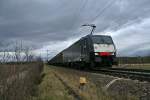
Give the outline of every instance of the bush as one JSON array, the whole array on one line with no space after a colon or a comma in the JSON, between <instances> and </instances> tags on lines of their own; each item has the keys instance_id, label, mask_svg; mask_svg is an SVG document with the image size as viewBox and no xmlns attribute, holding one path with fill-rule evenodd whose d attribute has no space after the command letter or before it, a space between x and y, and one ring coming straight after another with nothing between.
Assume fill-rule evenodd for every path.
<instances>
[{"instance_id":1,"label":"bush","mask_svg":"<svg viewBox=\"0 0 150 100\"><path fill-rule=\"evenodd\" d=\"M28 63L21 63L1 64L0 67L0 100L29 100L34 96L36 95L37 87L37 86L40 82L42 77L41 78L41 74L43 70L43 66L44 66L42 62L32 62Z\"/></svg>"}]
</instances>

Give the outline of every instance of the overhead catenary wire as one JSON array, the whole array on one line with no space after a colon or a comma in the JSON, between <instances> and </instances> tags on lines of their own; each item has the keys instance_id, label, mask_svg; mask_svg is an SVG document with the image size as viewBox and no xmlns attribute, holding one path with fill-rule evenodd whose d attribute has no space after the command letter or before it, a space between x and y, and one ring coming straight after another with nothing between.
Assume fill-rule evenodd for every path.
<instances>
[{"instance_id":1,"label":"overhead catenary wire","mask_svg":"<svg viewBox=\"0 0 150 100\"><path fill-rule=\"evenodd\" d=\"M115 0L109 0L99 13L97 13L97 15L92 19L88 22L85 24L92 24L98 17L102 16L103 13L109 8L113 5L114 1ZM93 31L92 30L92 32L93 32Z\"/></svg>"},{"instance_id":2,"label":"overhead catenary wire","mask_svg":"<svg viewBox=\"0 0 150 100\"><path fill-rule=\"evenodd\" d=\"M81 13L85 8L88 2L88 0L82 0L81 7L79 7L79 10L78 8L75 14L76 18L74 19L78 21L79 18L80 20L81 14ZM74 22L74 24L75 24L75 23Z\"/></svg>"},{"instance_id":3,"label":"overhead catenary wire","mask_svg":"<svg viewBox=\"0 0 150 100\"><path fill-rule=\"evenodd\" d=\"M79 14L80 15L82 10L84 10L88 2L88 0L83 0L83 3L79 10L80 11ZM79 17L80 17L80 16L79 15Z\"/></svg>"},{"instance_id":4,"label":"overhead catenary wire","mask_svg":"<svg viewBox=\"0 0 150 100\"><path fill-rule=\"evenodd\" d=\"M88 23L94 22L98 17L102 16L103 13L109 8L113 5L114 0L110 0L112 1L108 1L108 2L97 15Z\"/></svg>"}]
</instances>

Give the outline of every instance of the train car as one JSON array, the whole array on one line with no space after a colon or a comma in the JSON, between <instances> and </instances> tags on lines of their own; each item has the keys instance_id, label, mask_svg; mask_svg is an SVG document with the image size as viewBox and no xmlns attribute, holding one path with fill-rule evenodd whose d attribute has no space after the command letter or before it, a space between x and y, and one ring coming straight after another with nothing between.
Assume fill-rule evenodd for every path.
<instances>
[{"instance_id":1,"label":"train car","mask_svg":"<svg viewBox=\"0 0 150 100\"><path fill-rule=\"evenodd\" d=\"M115 64L117 64L116 55L116 48L114 43L111 37L112 36L102 35L88 35L84 37L83 37L74 43L69 47L64 50L54 57L49 61L49 64L61 65L70 66L79 66L79 65L83 67L91 67L89 68L96 67L103 67L104 65L108 67L110 67Z\"/></svg>"}]
</instances>

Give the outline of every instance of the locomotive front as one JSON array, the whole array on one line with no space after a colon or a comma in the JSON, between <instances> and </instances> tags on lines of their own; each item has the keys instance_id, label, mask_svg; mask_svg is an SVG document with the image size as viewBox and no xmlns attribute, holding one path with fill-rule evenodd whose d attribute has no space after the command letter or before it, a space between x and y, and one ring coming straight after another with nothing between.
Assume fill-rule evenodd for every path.
<instances>
[{"instance_id":1,"label":"locomotive front","mask_svg":"<svg viewBox=\"0 0 150 100\"><path fill-rule=\"evenodd\" d=\"M98 35L93 35L92 38L93 45L94 55L94 59L93 59L96 64L102 64L112 66L112 65L117 63L116 58L116 48L111 37L110 36Z\"/></svg>"}]
</instances>

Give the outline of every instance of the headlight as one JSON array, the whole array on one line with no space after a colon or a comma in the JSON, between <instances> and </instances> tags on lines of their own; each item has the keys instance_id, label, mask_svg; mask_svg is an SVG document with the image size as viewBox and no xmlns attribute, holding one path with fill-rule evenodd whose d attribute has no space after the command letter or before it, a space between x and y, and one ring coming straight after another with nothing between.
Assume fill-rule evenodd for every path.
<instances>
[{"instance_id":1,"label":"headlight","mask_svg":"<svg viewBox=\"0 0 150 100\"><path fill-rule=\"evenodd\" d=\"M112 52L111 55L114 55L114 52Z\"/></svg>"},{"instance_id":2,"label":"headlight","mask_svg":"<svg viewBox=\"0 0 150 100\"><path fill-rule=\"evenodd\" d=\"M95 53L95 55L100 55L97 53Z\"/></svg>"}]
</instances>

